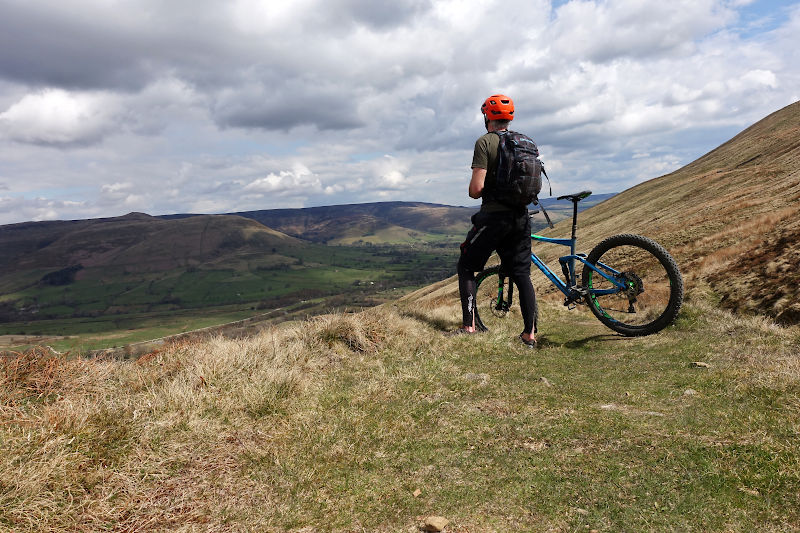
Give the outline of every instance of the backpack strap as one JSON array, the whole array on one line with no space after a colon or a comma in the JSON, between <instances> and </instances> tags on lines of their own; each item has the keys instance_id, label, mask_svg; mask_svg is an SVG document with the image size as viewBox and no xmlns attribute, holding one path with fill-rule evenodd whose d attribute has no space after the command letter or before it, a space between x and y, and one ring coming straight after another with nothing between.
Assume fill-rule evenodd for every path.
<instances>
[{"instance_id":1,"label":"backpack strap","mask_svg":"<svg viewBox=\"0 0 800 533\"><path fill-rule=\"evenodd\" d=\"M552 188L551 183L545 169L544 163L542 161L541 166L541 171L543 175L547 178L548 184L550 191L550 196L552 196ZM552 223L551 226L552 228Z\"/></svg>"},{"instance_id":2,"label":"backpack strap","mask_svg":"<svg viewBox=\"0 0 800 533\"><path fill-rule=\"evenodd\" d=\"M546 210L543 205L540 204L540 207L547 221L549 227L553 230L554 226Z\"/></svg>"},{"instance_id":3,"label":"backpack strap","mask_svg":"<svg viewBox=\"0 0 800 533\"><path fill-rule=\"evenodd\" d=\"M554 226L546 210L541 202L539 202L538 197L534 199L534 205L538 205L539 210L541 210L541 211L545 217L549 227L552 229Z\"/></svg>"},{"instance_id":4,"label":"backpack strap","mask_svg":"<svg viewBox=\"0 0 800 533\"><path fill-rule=\"evenodd\" d=\"M535 203L538 203L539 207L544 215L547 221L548 225L551 229L555 227L554 226L546 210L542 204L538 202L538 196ZM541 163L541 170L542 174L546 177L548 182L548 186L550 190L550 196L552 196L552 186L544 166L544 163Z\"/></svg>"}]
</instances>

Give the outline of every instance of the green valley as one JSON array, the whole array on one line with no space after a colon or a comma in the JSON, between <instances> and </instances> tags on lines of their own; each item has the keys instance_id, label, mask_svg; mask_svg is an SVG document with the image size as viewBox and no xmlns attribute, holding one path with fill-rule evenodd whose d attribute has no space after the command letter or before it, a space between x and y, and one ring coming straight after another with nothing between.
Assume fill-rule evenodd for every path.
<instances>
[{"instance_id":1,"label":"green valley","mask_svg":"<svg viewBox=\"0 0 800 533\"><path fill-rule=\"evenodd\" d=\"M321 224L302 212L307 227L292 236L268 227L255 220L235 215L207 215L155 217L140 213L106 219L16 224L0 227L0 244L5 252L0 261L0 349L19 350L33 344L48 344L59 350L80 351L118 346L264 314L269 321L284 320L339 309L360 309L398 297L413 289L453 274L459 243L468 226L471 209L394 203L391 208L406 218L399 222L360 211L375 210L375 205L324 208L326 221ZM431 212L441 224L429 232L418 225L431 225ZM280 226L290 229L295 222L283 212ZM325 238L314 241L308 236L319 235L321 225L328 228ZM416 208L425 211L413 217Z\"/></svg>"}]
</instances>

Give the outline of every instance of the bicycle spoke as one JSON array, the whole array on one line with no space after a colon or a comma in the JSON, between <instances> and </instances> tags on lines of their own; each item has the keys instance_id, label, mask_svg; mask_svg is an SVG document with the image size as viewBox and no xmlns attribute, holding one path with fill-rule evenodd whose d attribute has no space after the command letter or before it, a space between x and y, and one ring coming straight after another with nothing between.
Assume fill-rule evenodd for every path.
<instances>
[{"instance_id":1,"label":"bicycle spoke","mask_svg":"<svg viewBox=\"0 0 800 533\"><path fill-rule=\"evenodd\" d=\"M479 274L477 278L478 284L476 294L476 305L480 322L489 330L496 330L504 320L513 307L512 303L515 298L515 288L508 277L499 277L497 268L492 268Z\"/></svg>"},{"instance_id":2,"label":"bicycle spoke","mask_svg":"<svg viewBox=\"0 0 800 533\"><path fill-rule=\"evenodd\" d=\"M594 314L609 327L626 335L646 335L662 329L675 318L682 300L682 281L676 265L667 252L655 242L639 235L620 235L605 240L591 252L589 259L592 264L602 263L611 267L613 271L601 268L605 276L587 266L584 270L583 284L590 293L589 304Z\"/></svg>"}]
</instances>

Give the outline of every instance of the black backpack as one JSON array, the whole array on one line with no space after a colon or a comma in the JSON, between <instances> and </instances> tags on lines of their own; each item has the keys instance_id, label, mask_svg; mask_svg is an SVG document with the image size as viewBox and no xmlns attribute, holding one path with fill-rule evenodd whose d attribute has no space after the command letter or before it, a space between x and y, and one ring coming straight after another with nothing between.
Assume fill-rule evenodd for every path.
<instances>
[{"instance_id":1,"label":"black backpack","mask_svg":"<svg viewBox=\"0 0 800 533\"><path fill-rule=\"evenodd\" d=\"M533 140L521 133L510 131L496 131L499 137L498 156L498 164L495 176L495 185L492 190L491 195L493 199L510 207L519 208L525 207L532 203L538 203L538 195L542 187L542 173L547 177L543 163L538 159L539 151Z\"/></svg>"}]
</instances>

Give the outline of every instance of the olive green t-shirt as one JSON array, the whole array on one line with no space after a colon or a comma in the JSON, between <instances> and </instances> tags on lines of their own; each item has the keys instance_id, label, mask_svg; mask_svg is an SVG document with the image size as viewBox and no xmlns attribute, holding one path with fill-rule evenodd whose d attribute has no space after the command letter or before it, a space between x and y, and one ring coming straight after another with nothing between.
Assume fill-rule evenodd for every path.
<instances>
[{"instance_id":1,"label":"olive green t-shirt","mask_svg":"<svg viewBox=\"0 0 800 533\"><path fill-rule=\"evenodd\" d=\"M476 141L471 168L481 168L487 170L484 186L484 190L493 188L495 183L499 142L499 135L491 132L482 136ZM509 207L499 202L495 201L487 200L483 198L481 207L481 211L486 212L495 212L512 211Z\"/></svg>"}]
</instances>

